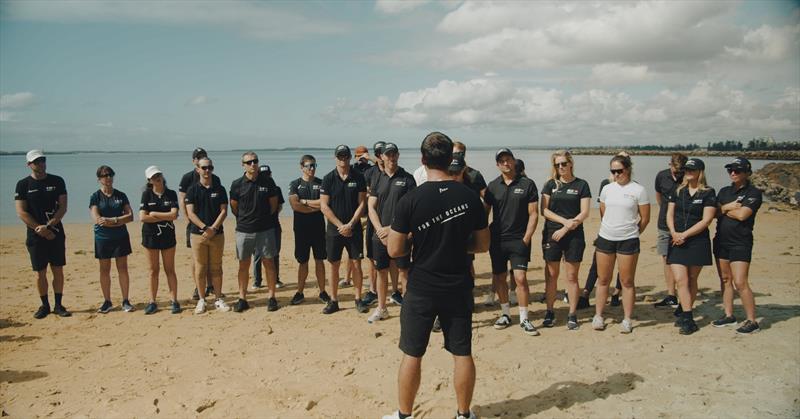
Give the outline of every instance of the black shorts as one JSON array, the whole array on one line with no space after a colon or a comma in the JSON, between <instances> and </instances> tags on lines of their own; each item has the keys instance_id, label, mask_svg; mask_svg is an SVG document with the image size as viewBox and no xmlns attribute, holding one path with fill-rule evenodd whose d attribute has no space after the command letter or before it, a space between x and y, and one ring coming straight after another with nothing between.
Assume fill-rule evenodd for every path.
<instances>
[{"instance_id":1,"label":"black shorts","mask_svg":"<svg viewBox=\"0 0 800 419\"><path fill-rule=\"evenodd\" d=\"M26 245L30 258L33 271L40 271L47 268L48 263L52 266L62 266L66 265L65 248L65 235L58 235L53 240L49 240L37 238L30 239L26 241Z\"/></svg>"},{"instance_id":2,"label":"black shorts","mask_svg":"<svg viewBox=\"0 0 800 419\"><path fill-rule=\"evenodd\" d=\"M327 255L326 250L326 243L324 230L316 233L299 232L295 231L295 247L294 254L297 261L302 264L309 261L311 251L313 248L314 258L316 260L321 260L325 259Z\"/></svg>"},{"instance_id":3,"label":"black shorts","mask_svg":"<svg viewBox=\"0 0 800 419\"><path fill-rule=\"evenodd\" d=\"M737 261L742 262L751 262L752 254L752 246L742 245L734 246L726 244L721 244L716 236L713 242L713 253L716 258L726 260L733 262Z\"/></svg>"},{"instance_id":4,"label":"black shorts","mask_svg":"<svg viewBox=\"0 0 800 419\"><path fill-rule=\"evenodd\" d=\"M435 318L438 316L444 337L444 348L455 356L471 356L472 323L472 314L474 302L471 289L457 290L445 293L422 293L409 289L404 296L400 317L401 330L400 334L399 347L405 354L415 357L422 357L426 351Z\"/></svg>"},{"instance_id":5,"label":"black shorts","mask_svg":"<svg viewBox=\"0 0 800 419\"><path fill-rule=\"evenodd\" d=\"M509 271L507 264L510 260L512 270L520 270L527 271L528 263L530 259L531 248L523 243L522 239L506 240L492 239L491 245L489 250L493 274L499 274Z\"/></svg>"},{"instance_id":6,"label":"black shorts","mask_svg":"<svg viewBox=\"0 0 800 419\"><path fill-rule=\"evenodd\" d=\"M574 230L569 232L559 241L555 241L551 238L554 231L544 230L542 237L542 241L543 257L545 261L552 262L556 262L561 261L562 257L567 262L581 262L582 260L586 245L583 230Z\"/></svg>"},{"instance_id":7,"label":"black shorts","mask_svg":"<svg viewBox=\"0 0 800 419\"><path fill-rule=\"evenodd\" d=\"M95 259L108 259L122 257L132 254L129 236L125 236L124 238L116 239L95 239Z\"/></svg>"},{"instance_id":8,"label":"black shorts","mask_svg":"<svg viewBox=\"0 0 800 419\"><path fill-rule=\"evenodd\" d=\"M163 234L159 236L155 235L143 235L141 244L144 248L159 250L168 249L176 246L176 239L174 233L172 234Z\"/></svg>"},{"instance_id":9,"label":"black shorts","mask_svg":"<svg viewBox=\"0 0 800 419\"><path fill-rule=\"evenodd\" d=\"M345 237L338 234L326 236L326 246L327 260L330 262L338 262L341 260L344 248L347 248L348 255L350 259L363 259L363 233L361 229L355 229L351 237Z\"/></svg>"},{"instance_id":10,"label":"black shorts","mask_svg":"<svg viewBox=\"0 0 800 419\"><path fill-rule=\"evenodd\" d=\"M373 239L368 247L373 248L373 252L376 269L381 270L386 269L390 267L390 263L393 259L399 269L406 269L410 268L410 256L408 255L398 258L391 258L388 254L388 250L379 239Z\"/></svg>"},{"instance_id":11,"label":"black shorts","mask_svg":"<svg viewBox=\"0 0 800 419\"><path fill-rule=\"evenodd\" d=\"M638 238L616 241L608 240L600 236L598 236L594 244L598 252L609 254L616 254L631 255L640 253L640 239Z\"/></svg>"},{"instance_id":12,"label":"black shorts","mask_svg":"<svg viewBox=\"0 0 800 419\"><path fill-rule=\"evenodd\" d=\"M369 245L373 240L375 231L373 226L369 219L367 220L366 233L365 242L367 243L366 254L367 259L374 259L374 251L373 246Z\"/></svg>"},{"instance_id":13,"label":"black shorts","mask_svg":"<svg viewBox=\"0 0 800 419\"><path fill-rule=\"evenodd\" d=\"M708 266L712 265L712 255L710 239L707 235L700 235L691 237L680 246L676 246L670 245L667 257L667 264L675 264L687 266Z\"/></svg>"}]
</instances>

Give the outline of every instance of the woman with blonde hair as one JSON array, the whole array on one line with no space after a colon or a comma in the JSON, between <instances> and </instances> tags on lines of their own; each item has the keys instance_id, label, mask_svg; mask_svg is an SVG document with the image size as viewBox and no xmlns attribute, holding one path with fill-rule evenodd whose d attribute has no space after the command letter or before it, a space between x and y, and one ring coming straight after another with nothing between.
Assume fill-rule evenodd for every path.
<instances>
[{"instance_id":1,"label":"woman with blonde hair","mask_svg":"<svg viewBox=\"0 0 800 419\"><path fill-rule=\"evenodd\" d=\"M543 327L553 327L555 318L553 308L562 258L566 268L567 288L570 307L567 324L569 330L577 329L578 325L576 313L579 289L578 282L578 272L585 248L583 222L589 215L591 195L588 183L574 175L574 161L570 152L561 150L552 154L551 159L552 169L550 178L542 189L541 207L545 220L542 236L543 257L547 267L546 288L546 301L547 309L543 323Z\"/></svg>"},{"instance_id":2,"label":"woman with blonde hair","mask_svg":"<svg viewBox=\"0 0 800 419\"><path fill-rule=\"evenodd\" d=\"M715 190L707 185L704 173L705 166L702 160L691 157L684 166L684 177L674 194L669 197L666 220L671 236L671 243L668 251L667 260L676 282L680 304L675 313L678 318L675 325L680 327L680 334L689 335L697 331L698 327L693 318L692 307L695 301L698 288L697 281L703 266L712 266L712 256L710 236L708 227L716 214L717 200Z\"/></svg>"}]
</instances>

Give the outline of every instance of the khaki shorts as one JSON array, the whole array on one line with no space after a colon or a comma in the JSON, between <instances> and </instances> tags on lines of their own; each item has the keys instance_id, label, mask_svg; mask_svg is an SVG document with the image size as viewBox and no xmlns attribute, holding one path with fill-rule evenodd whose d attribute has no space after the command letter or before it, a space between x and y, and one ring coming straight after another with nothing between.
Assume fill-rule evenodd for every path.
<instances>
[{"instance_id":1,"label":"khaki shorts","mask_svg":"<svg viewBox=\"0 0 800 419\"><path fill-rule=\"evenodd\" d=\"M213 238L206 240L201 234L191 234L191 245L195 266L195 274L200 278L206 278L208 271L213 276L222 275L222 261L225 239L223 234L216 234Z\"/></svg>"}]
</instances>

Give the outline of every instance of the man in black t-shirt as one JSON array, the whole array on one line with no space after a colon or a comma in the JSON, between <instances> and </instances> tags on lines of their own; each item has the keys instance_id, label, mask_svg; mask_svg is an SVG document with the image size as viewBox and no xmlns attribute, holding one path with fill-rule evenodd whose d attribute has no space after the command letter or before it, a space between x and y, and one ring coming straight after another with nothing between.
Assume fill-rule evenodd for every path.
<instances>
[{"instance_id":1,"label":"man in black t-shirt","mask_svg":"<svg viewBox=\"0 0 800 419\"><path fill-rule=\"evenodd\" d=\"M369 270L370 290L364 293L363 300L365 304L369 305L378 300L377 289L377 272L373 252L373 247L371 244L375 232L374 227L369 220L368 211L362 216L366 218L366 233L365 237L366 249L366 256L369 261ZM365 181L367 186L367 195L369 196L372 183L384 170L384 162L382 158L383 153L386 143L383 141L378 141L373 146L375 161L373 165L364 172ZM393 275L393 281L396 289L397 279L397 271L395 268L392 273Z\"/></svg>"},{"instance_id":2,"label":"man in black t-shirt","mask_svg":"<svg viewBox=\"0 0 800 419\"><path fill-rule=\"evenodd\" d=\"M66 263L65 250L65 233L61 221L67 210L67 193L64 181L61 177L46 173L46 157L41 150L30 150L26 156L26 163L31 171L31 175L22 179L17 183L15 191L15 207L17 215L27 227L26 246L30 256L32 268L37 274L37 288L42 304L34 314L35 319L42 319L51 312L48 296L47 266L50 265L53 277L52 284L55 296L54 313L62 317L68 317L72 315L62 304L64 280L63 267Z\"/></svg>"},{"instance_id":3,"label":"man in black t-shirt","mask_svg":"<svg viewBox=\"0 0 800 419\"><path fill-rule=\"evenodd\" d=\"M658 172L655 179L655 184L656 200L659 205L657 244L656 249L662 260L667 295L660 301L654 304L655 308L666 307L678 307L678 302L676 295L676 285L674 277L670 268L666 261L668 251L671 237L666 221L666 214L670 195L674 193L678 185L681 184L683 177L683 167L688 159L686 155L677 152L672 154L669 166L669 168Z\"/></svg>"},{"instance_id":4,"label":"man in black t-shirt","mask_svg":"<svg viewBox=\"0 0 800 419\"><path fill-rule=\"evenodd\" d=\"M273 258L275 267L276 285L277 290L286 286L280 279L280 271L279 267L282 233L282 229L280 223L280 213L285 202L281 188L276 185L275 187L277 192L278 202L277 210L273 213L273 217L275 228L275 234L276 252ZM254 291L263 287L262 282L261 256L254 256L253 265L253 273L254 281L252 287ZM259 168L259 176L272 179L272 173L269 165L261 165Z\"/></svg>"},{"instance_id":5,"label":"man in black t-shirt","mask_svg":"<svg viewBox=\"0 0 800 419\"><path fill-rule=\"evenodd\" d=\"M331 299L323 310L323 314L330 314L339 310L338 295L339 266L344 248L348 250L349 262L353 270L353 280L355 288L356 307L359 312L364 313L368 311L368 306L361 301L362 285L362 277L361 260L363 256L363 236L360 218L366 206L366 186L364 178L361 172L352 169L349 163L352 155L348 146L340 145L335 149L336 167L324 177L320 191L320 209L328 221L326 236L326 248L327 258L331 268Z\"/></svg>"},{"instance_id":6,"label":"man in black t-shirt","mask_svg":"<svg viewBox=\"0 0 800 419\"><path fill-rule=\"evenodd\" d=\"M471 418L470 406L475 382L475 368L471 353L472 319L474 278L469 274L468 252L484 252L488 249L489 239L486 216L479 197L467 187L453 180L447 171L452 159L452 141L443 133L435 132L426 136L421 145L422 161L426 168L427 180L424 184L405 194L397 204L387 242L389 257L397 258L407 255L411 244L412 263L400 316L401 332L399 347L404 352L398 376L399 410L387 418L406 417L411 414L420 381L422 357L426 350L435 318L439 317L444 337L444 348L453 354L455 363L454 379L458 406L457 417Z\"/></svg>"}]
</instances>

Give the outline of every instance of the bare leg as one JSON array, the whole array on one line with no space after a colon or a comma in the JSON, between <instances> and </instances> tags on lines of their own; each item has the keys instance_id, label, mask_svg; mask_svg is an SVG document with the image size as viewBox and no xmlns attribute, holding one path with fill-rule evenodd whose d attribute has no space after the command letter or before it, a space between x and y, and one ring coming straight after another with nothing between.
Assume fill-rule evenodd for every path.
<instances>
[{"instance_id":1,"label":"bare leg","mask_svg":"<svg viewBox=\"0 0 800 419\"><path fill-rule=\"evenodd\" d=\"M569 299L569 313L572 314L576 312L577 308L579 293L580 291L578 281L578 274L580 266L580 262L565 262L565 270L567 283L566 286Z\"/></svg>"},{"instance_id":2,"label":"bare leg","mask_svg":"<svg viewBox=\"0 0 800 419\"><path fill-rule=\"evenodd\" d=\"M127 256L123 256L115 259L117 269L119 278L118 278L121 289L123 300L129 300L129 287L130 281L129 277L127 260Z\"/></svg>"},{"instance_id":3,"label":"bare leg","mask_svg":"<svg viewBox=\"0 0 800 419\"><path fill-rule=\"evenodd\" d=\"M177 277L175 267L175 256L176 248L173 247L169 249L165 249L161 251L163 265L167 277L169 290L170 290L171 297L173 302L178 302L177 291Z\"/></svg>"},{"instance_id":4,"label":"bare leg","mask_svg":"<svg viewBox=\"0 0 800 419\"><path fill-rule=\"evenodd\" d=\"M277 275L274 258L262 258L262 266L264 270L264 275L267 279L268 291L268 298L275 298L276 293Z\"/></svg>"},{"instance_id":5,"label":"bare leg","mask_svg":"<svg viewBox=\"0 0 800 419\"><path fill-rule=\"evenodd\" d=\"M325 285L326 277L324 264L322 260L315 260L315 270L318 287L320 293L325 291Z\"/></svg>"},{"instance_id":6,"label":"bare leg","mask_svg":"<svg viewBox=\"0 0 800 419\"><path fill-rule=\"evenodd\" d=\"M238 276L239 298L246 301L247 288L249 279L249 275L251 260L249 256L239 261L238 266Z\"/></svg>"},{"instance_id":7,"label":"bare leg","mask_svg":"<svg viewBox=\"0 0 800 419\"><path fill-rule=\"evenodd\" d=\"M111 259L99 259L100 282L102 295L105 301L111 301L110 290L110 280Z\"/></svg>"},{"instance_id":8,"label":"bare leg","mask_svg":"<svg viewBox=\"0 0 800 419\"><path fill-rule=\"evenodd\" d=\"M470 411L471 402L473 394L476 377L476 371L472 356L454 356L454 384L456 393L458 409L462 414Z\"/></svg>"},{"instance_id":9,"label":"bare leg","mask_svg":"<svg viewBox=\"0 0 800 419\"><path fill-rule=\"evenodd\" d=\"M300 263L298 268L297 283L298 284L297 289L297 293L303 293L309 269L308 268L308 262Z\"/></svg>"},{"instance_id":10,"label":"bare leg","mask_svg":"<svg viewBox=\"0 0 800 419\"><path fill-rule=\"evenodd\" d=\"M414 357L404 354L401 363L398 375L398 390L399 408L402 413L408 414L412 413L415 397L420 386L421 374L421 357Z\"/></svg>"},{"instance_id":11,"label":"bare leg","mask_svg":"<svg viewBox=\"0 0 800 419\"><path fill-rule=\"evenodd\" d=\"M160 251L157 249L150 249L146 248L147 256L149 264L149 279L150 302L156 302L158 290L159 282L159 276L160 266L159 255Z\"/></svg>"},{"instance_id":12,"label":"bare leg","mask_svg":"<svg viewBox=\"0 0 800 419\"><path fill-rule=\"evenodd\" d=\"M731 264L729 260L721 259L717 258L716 261L717 270L720 281L720 288L722 292L723 307L726 318L733 316L733 303L734 299L733 276L731 269Z\"/></svg>"},{"instance_id":13,"label":"bare leg","mask_svg":"<svg viewBox=\"0 0 800 419\"><path fill-rule=\"evenodd\" d=\"M676 296L676 282L672 271L666 261L666 256L662 256L662 261L665 280L666 290L668 295L672 296Z\"/></svg>"},{"instance_id":14,"label":"bare leg","mask_svg":"<svg viewBox=\"0 0 800 419\"><path fill-rule=\"evenodd\" d=\"M363 273L361 263L361 259L350 259L350 264L352 267L353 279L353 283L355 291L355 298L360 300L362 296L363 278Z\"/></svg>"},{"instance_id":15,"label":"bare leg","mask_svg":"<svg viewBox=\"0 0 800 419\"><path fill-rule=\"evenodd\" d=\"M53 280L52 281L53 285L54 293L63 294L64 283L65 281L64 279L63 266L51 266L51 272L53 276ZM47 291L45 287L45 292Z\"/></svg>"},{"instance_id":16,"label":"bare leg","mask_svg":"<svg viewBox=\"0 0 800 419\"><path fill-rule=\"evenodd\" d=\"M639 254L625 255L620 254L618 257L619 274L622 285L622 299L624 315L624 318L630 320L631 318L635 303L635 276L638 259Z\"/></svg>"},{"instance_id":17,"label":"bare leg","mask_svg":"<svg viewBox=\"0 0 800 419\"><path fill-rule=\"evenodd\" d=\"M47 270L46 268L43 269L37 272L37 288L40 297L44 297L48 296ZM55 283L54 287L55 289ZM54 281L55 282L55 278Z\"/></svg>"},{"instance_id":18,"label":"bare leg","mask_svg":"<svg viewBox=\"0 0 800 419\"><path fill-rule=\"evenodd\" d=\"M503 271L502 273L494 274L492 276L492 283L497 293L499 300L501 304L505 304L509 302L508 295L508 287L506 281L507 271Z\"/></svg>"},{"instance_id":19,"label":"bare leg","mask_svg":"<svg viewBox=\"0 0 800 419\"><path fill-rule=\"evenodd\" d=\"M560 261L547 261L546 263L547 275L545 279L546 305L548 311L552 311L554 307L554 302L556 297L557 287L557 282L560 272Z\"/></svg>"},{"instance_id":20,"label":"bare leg","mask_svg":"<svg viewBox=\"0 0 800 419\"><path fill-rule=\"evenodd\" d=\"M386 309L386 300L388 296L388 289L389 271L389 267L378 271L377 287L378 303L378 308L382 310Z\"/></svg>"},{"instance_id":21,"label":"bare leg","mask_svg":"<svg viewBox=\"0 0 800 419\"><path fill-rule=\"evenodd\" d=\"M329 262L331 271L331 287L330 285L331 291L330 296L333 301L338 301L338 290L339 284L338 286L339 281L340 275L339 276L340 261L333 262Z\"/></svg>"},{"instance_id":22,"label":"bare leg","mask_svg":"<svg viewBox=\"0 0 800 419\"><path fill-rule=\"evenodd\" d=\"M596 284L595 306L596 310L595 315L602 316L607 301L610 283L613 270L617 255L600 252L596 252L597 269L598 276Z\"/></svg>"},{"instance_id":23,"label":"bare leg","mask_svg":"<svg viewBox=\"0 0 800 419\"><path fill-rule=\"evenodd\" d=\"M671 264L670 267L673 273L673 276L676 282L677 292L680 303L681 309L685 312L691 311L693 298L692 297L689 282L689 267L677 264Z\"/></svg>"},{"instance_id":24,"label":"bare leg","mask_svg":"<svg viewBox=\"0 0 800 419\"><path fill-rule=\"evenodd\" d=\"M697 296L698 290L698 278L700 273L702 269L702 266L690 266L688 271L689 273L689 283L691 295L691 305L693 306L695 302Z\"/></svg>"},{"instance_id":25,"label":"bare leg","mask_svg":"<svg viewBox=\"0 0 800 419\"><path fill-rule=\"evenodd\" d=\"M733 273L733 280L739 295L748 320L755 322L755 302L753 293L749 285L748 278L750 262L735 261L730 263L731 269Z\"/></svg>"},{"instance_id":26,"label":"bare leg","mask_svg":"<svg viewBox=\"0 0 800 419\"><path fill-rule=\"evenodd\" d=\"M513 279L516 285L516 289L515 290L518 302L518 308L527 308L528 304L530 303L529 299L530 293L525 270L513 270Z\"/></svg>"}]
</instances>

